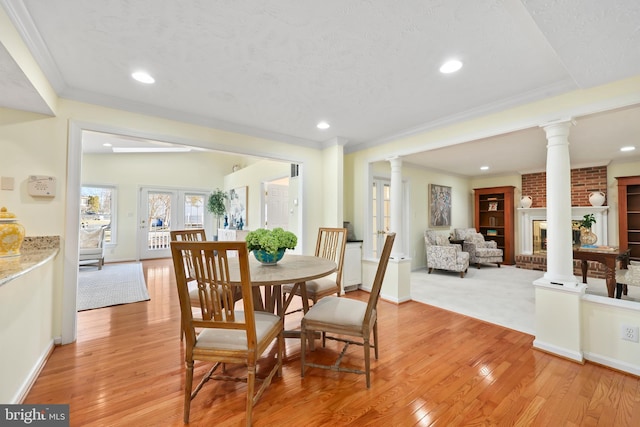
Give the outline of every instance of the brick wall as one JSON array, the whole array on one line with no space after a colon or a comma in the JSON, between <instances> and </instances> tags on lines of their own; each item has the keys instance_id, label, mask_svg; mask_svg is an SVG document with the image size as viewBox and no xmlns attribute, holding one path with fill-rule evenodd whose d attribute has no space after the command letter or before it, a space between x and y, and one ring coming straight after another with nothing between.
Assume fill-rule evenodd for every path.
<instances>
[{"instance_id":1,"label":"brick wall","mask_svg":"<svg viewBox=\"0 0 640 427\"><path fill-rule=\"evenodd\" d=\"M531 270L536 270L546 272L547 260L546 255L540 254L533 255L516 255L515 260L516 264L516 268L519 268ZM605 275L606 273L604 265L595 261L588 261L588 268L587 277L605 279ZM580 260L573 260L573 274L581 281L582 277L581 262Z\"/></svg>"},{"instance_id":2,"label":"brick wall","mask_svg":"<svg viewBox=\"0 0 640 427\"><path fill-rule=\"evenodd\" d=\"M589 202L589 193L601 191L606 194L607 180L607 166L594 167L575 169L571 169L571 206L592 206ZM546 207L546 172L535 173L522 175L522 195L532 197L532 207Z\"/></svg>"}]
</instances>

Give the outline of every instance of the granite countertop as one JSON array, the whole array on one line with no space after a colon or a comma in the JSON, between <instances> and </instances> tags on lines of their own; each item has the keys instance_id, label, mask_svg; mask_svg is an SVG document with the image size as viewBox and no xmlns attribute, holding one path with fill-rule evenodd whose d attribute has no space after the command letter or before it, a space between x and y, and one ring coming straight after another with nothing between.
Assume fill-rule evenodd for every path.
<instances>
[{"instance_id":1,"label":"granite countertop","mask_svg":"<svg viewBox=\"0 0 640 427\"><path fill-rule=\"evenodd\" d=\"M21 255L17 256L5 257L0 258L0 286L1 286L47 262L56 256L59 251L60 241L59 236L45 236L41 237L25 237L21 249Z\"/></svg>"}]
</instances>

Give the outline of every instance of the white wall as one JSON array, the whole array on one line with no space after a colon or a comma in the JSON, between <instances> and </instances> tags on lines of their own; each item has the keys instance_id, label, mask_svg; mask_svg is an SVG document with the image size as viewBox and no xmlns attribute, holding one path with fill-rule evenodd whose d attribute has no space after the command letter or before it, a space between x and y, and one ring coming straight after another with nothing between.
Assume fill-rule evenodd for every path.
<instances>
[{"instance_id":1,"label":"white wall","mask_svg":"<svg viewBox=\"0 0 640 427\"><path fill-rule=\"evenodd\" d=\"M248 213L247 222L244 227L249 230L253 230L262 226L261 215L261 206L263 199L261 192L264 188L264 183L270 181L286 177L290 175L290 163L268 160L260 160L224 177L224 190L228 191L234 188L245 186L247 187L247 205ZM298 196L294 193L290 193L288 197Z\"/></svg>"},{"instance_id":2,"label":"white wall","mask_svg":"<svg viewBox=\"0 0 640 427\"><path fill-rule=\"evenodd\" d=\"M82 185L114 185L117 190L117 229L116 244L107 246L105 257L106 262L124 261L137 259L137 244L140 188L145 186L160 188L201 190L208 192L218 188L223 188L225 174L231 172L232 165L241 160L240 156L209 152L195 152L191 153L118 154L84 154L82 160ZM209 232L213 231L213 223L207 225Z\"/></svg>"},{"instance_id":3,"label":"white wall","mask_svg":"<svg viewBox=\"0 0 640 427\"><path fill-rule=\"evenodd\" d=\"M54 344L54 325L52 321L54 308L52 303L55 299L54 278L55 262L48 262L5 284L0 287L0 342L2 346L0 353L0 403L20 403L38 373L38 367L43 364Z\"/></svg>"},{"instance_id":4,"label":"white wall","mask_svg":"<svg viewBox=\"0 0 640 427\"><path fill-rule=\"evenodd\" d=\"M640 376L640 343L621 340L621 325L640 326L640 304L628 301L614 300L609 298L594 296L586 296L582 302L582 322L583 328L582 332L583 350L586 359L627 372ZM638 293L639 289L632 287L629 291Z\"/></svg>"}]
</instances>

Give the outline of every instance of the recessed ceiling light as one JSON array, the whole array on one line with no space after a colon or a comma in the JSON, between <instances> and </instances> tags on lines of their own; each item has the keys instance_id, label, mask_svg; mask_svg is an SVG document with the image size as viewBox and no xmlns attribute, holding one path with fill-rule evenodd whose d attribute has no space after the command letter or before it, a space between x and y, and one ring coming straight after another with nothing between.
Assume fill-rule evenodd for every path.
<instances>
[{"instance_id":1,"label":"recessed ceiling light","mask_svg":"<svg viewBox=\"0 0 640 427\"><path fill-rule=\"evenodd\" d=\"M463 65L461 61L457 60L449 60L442 65L439 70L442 73L447 74L455 72L461 69Z\"/></svg>"},{"instance_id":2,"label":"recessed ceiling light","mask_svg":"<svg viewBox=\"0 0 640 427\"><path fill-rule=\"evenodd\" d=\"M326 129L330 128L330 126L327 122L323 121L322 121L317 124L317 128L322 130L326 130Z\"/></svg>"},{"instance_id":3,"label":"recessed ceiling light","mask_svg":"<svg viewBox=\"0 0 640 427\"><path fill-rule=\"evenodd\" d=\"M139 71L132 73L132 76L136 81L147 84L152 84L156 81L155 80L151 75L146 72L142 71Z\"/></svg>"},{"instance_id":4,"label":"recessed ceiling light","mask_svg":"<svg viewBox=\"0 0 640 427\"><path fill-rule=\"evenodd\" d=\"M113 145L110 143L104 143L103 146L106 147L110 147Z\"/></svg>"},{"instance_id":5,"label":"recessed ceiling light","mask_svg":"<svg viewBox=\"0 0 640 427\"><path fill-rule=\"evenodd\" d=\"M631 151L635 150L635 147L633 146L627 146L620 148L620 151L625 152Z\"/></svg>"},{"instance_id":6,"label":"recessed ceiling light","mask_svg":"<svg viewBox=\"0 0 640 427\"><path fill-rule=\"evenodd\" d=\"M481 170L485 171L490 169L489 166L481 166L480 169Z\"/></svg>"}]
</instances>

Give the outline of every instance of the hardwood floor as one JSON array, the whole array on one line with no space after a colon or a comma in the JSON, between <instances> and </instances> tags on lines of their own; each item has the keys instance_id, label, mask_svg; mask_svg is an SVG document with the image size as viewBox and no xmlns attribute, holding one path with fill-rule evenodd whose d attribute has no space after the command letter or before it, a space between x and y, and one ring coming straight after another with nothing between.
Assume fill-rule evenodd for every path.
<instances>
[{"instance_id":1,"label":"hardwood floor","mask_svg":"<svg viewBox=\"0 0 640 427\"><path fill-rule=\"evenodd\" d=\"M254 408L254 426L428 426L477 425L564 426L587 425L624 426L638 425L640 418L640 378L589 363L581 365L532 349L532 336L415 302L397 305L380 300L378 307L381 344L379 361L372 358L372 387L367 391L364 376L308 368L304 379L300 378L299 340L287 339L283 377L275 379ZM182 426L184 369L183 354L179 337L179 310L172 267L168 259L143 262L151 301L78 313L78 342L56 348L24 403L69 403L71 426ZM245 384L208 382L192 403L190 425L244 425ZM309 358L326 362L338 348L338 343L328 340L327 349L318 348ZM362 366L362 349L352 345L342 363ZM293 315L286 318L286 327L299 326L299 317ZM347 294L349 298L366 299L369 294L359 291ZM203 374L206 366L200 365L195 374Z\"/></svg>"}]
</instances>

